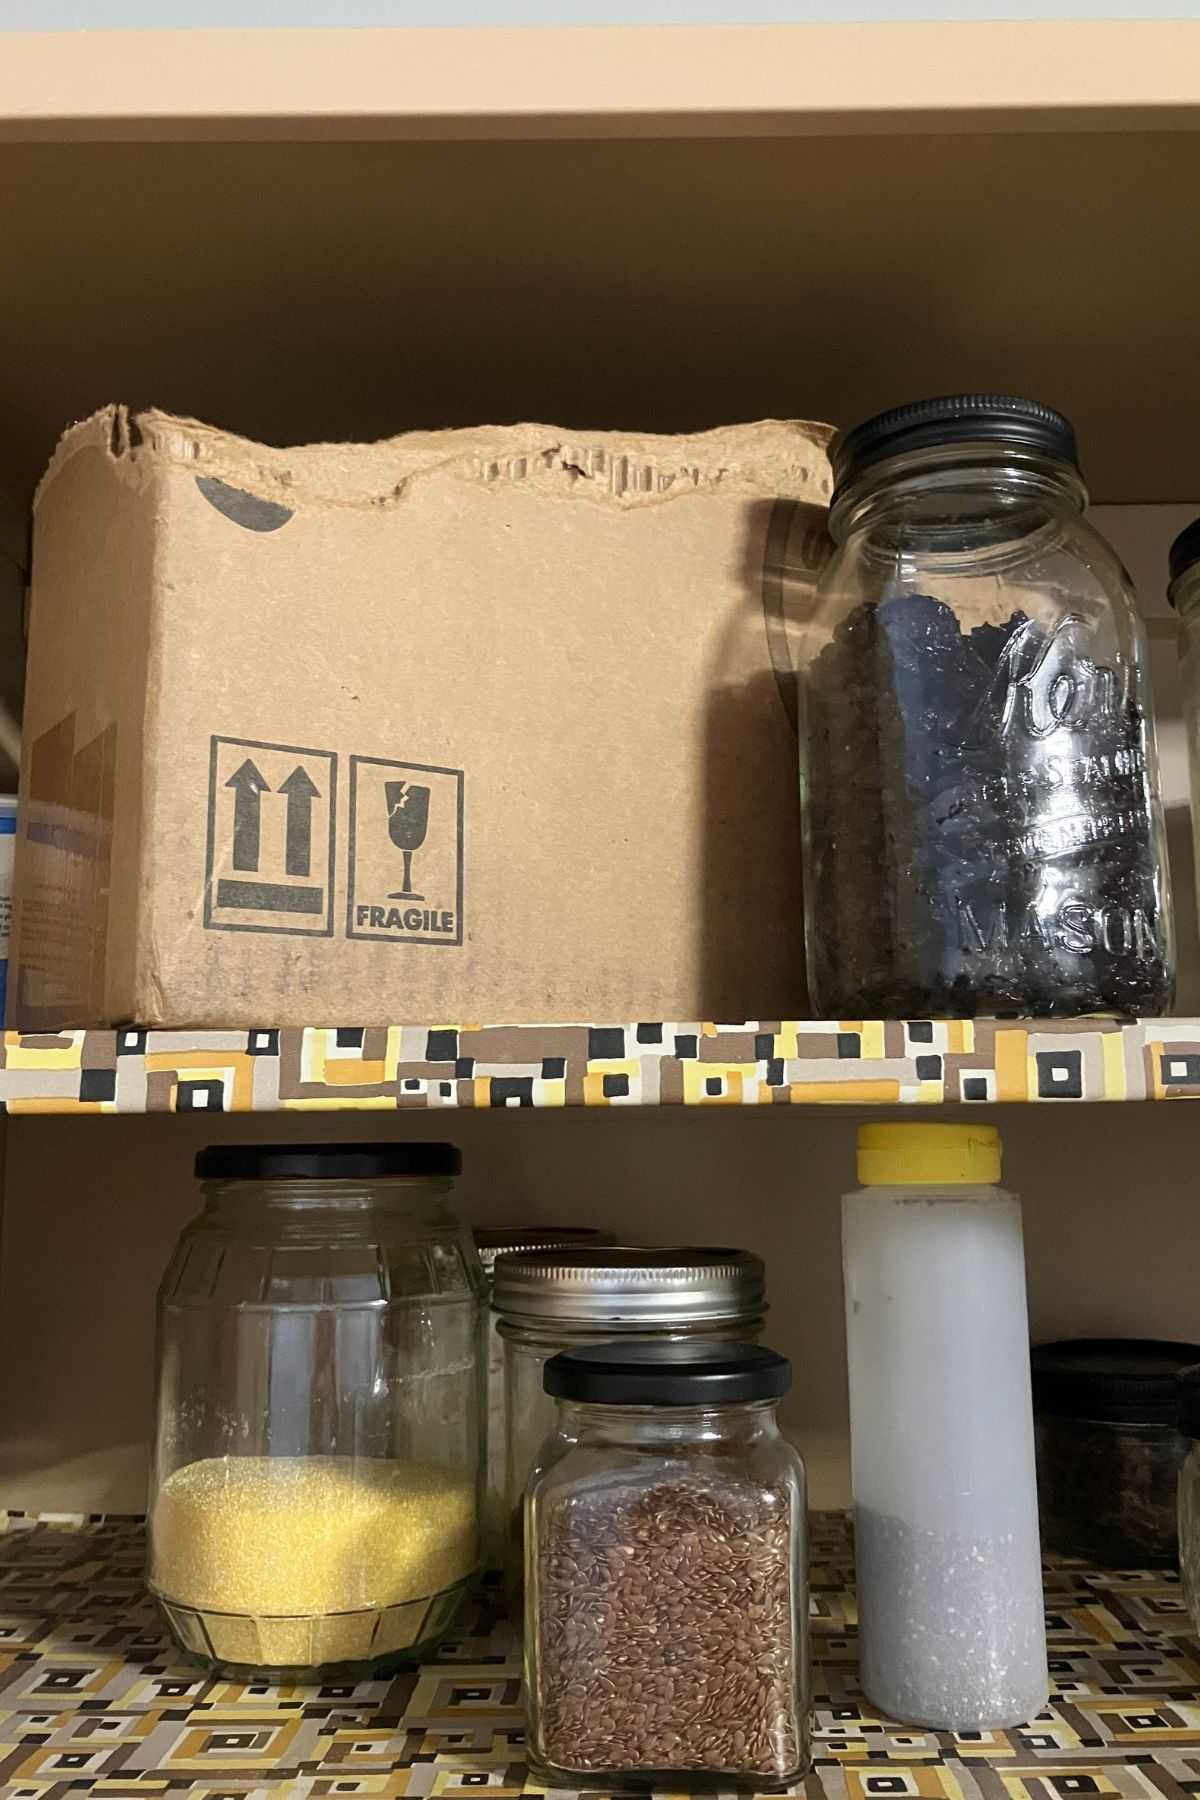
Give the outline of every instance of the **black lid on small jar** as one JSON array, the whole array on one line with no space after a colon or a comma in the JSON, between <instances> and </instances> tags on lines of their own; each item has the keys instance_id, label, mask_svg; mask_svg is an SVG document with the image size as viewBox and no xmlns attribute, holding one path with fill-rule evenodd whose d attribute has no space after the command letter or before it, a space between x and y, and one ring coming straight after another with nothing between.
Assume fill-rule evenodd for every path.
<instances>
[{"instance_id":1,"label":"black lid on small jar","mask_svg":"<svg viewBox=\"0 0 1200 1800\"><path fill-rule=\"evenodd\" d=\"M544 1391L557 1398L597 1404L663 1407L680 1406L717 1406L781 1398L791 1386L791 1365L788 1359L762 1346L732 1343L694 1342L667 1343L637 1340L602 1344L558 1353L546 1363L543 1375Z\"/></svg>"},{"instance_id":2,"label":"black lid on small jar","mask_svg":"<svg viewBox=\"0 0 1200 1800\"><path fill-rule=\"evenodd\" d=\"M910 451L975 442L999 443L1079 466L1074 428L1063 415L1039 402L1002 394L958 394L914 402L878 414L835 438L830 450L836 493L874 464Z\"/></svg>"},{"instance_id":3,"label":"black lid on small jar","mask_svg":"<svg viewBox=\"0 0 1200 1800\"><path fill-rule=\"evenodd\" d=\"M1200 563L1200 518L1193 521L1178 534L1172 543L1168 555L1169 586L1167 597L1171 604L1175 604L1174 586L1183 575Z\"/></svg>"},{"instance_id":4,"label":"black lid on small jar","mask_svg":"<svg viewBox=\"0 0 1200 1800\"><path fill-rule=\"evenodd\" d=\"M413 1143L321 1144L299 1145L226 1145L206 1147L196 1155L195 1174L199 1180L368 1180L392 1177L451 1177L461 1172L462 1158L457 1147L447 1143L422 1141Z\"/></svg>"},{"instance_id":5,"label":"black lid on small jar","mask_svg":"<svg viewBox=\"0 0 1200 1800\"><path fill-rule=\"evenodd\" d=\"M1120 1338L1074 1340L1038 1346L1032 1350L1032 1376L1034 1411L1041 1416L1076 1418L1100 1422L1172 1425L1178 1421L1181 1371L1200 1360L1200 1346L1194 1344Z\"/></svg>"}]
</instances>

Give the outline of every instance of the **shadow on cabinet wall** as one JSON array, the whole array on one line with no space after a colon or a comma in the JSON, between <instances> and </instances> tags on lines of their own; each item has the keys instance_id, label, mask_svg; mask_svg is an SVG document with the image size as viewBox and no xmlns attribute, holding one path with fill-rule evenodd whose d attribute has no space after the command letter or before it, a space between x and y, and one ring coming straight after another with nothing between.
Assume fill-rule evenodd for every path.
<instances>
[{"instance_id":1,"label":"shadow on cabinet wall","mask_svg":"<svg viewBox=\"0 0 1200 1800\"><path fill-rule=\"evenodd\" d=\"M773 1308L767 1338L797 1365L786 1421L809 1461L816 1506L842 1505L849 1494L838 1194L853 1184L854 1112L727 1108L704 1112L519 1113L360 1118L358 1136L450 1136L465 1152L460 1211L476 1223L586 1223L608 1226L628 1240L739 1244L765 1256ZM110 1120L9 1120L0 1300L0 1505L26 1509L140 1511L144 1506L153 1385L154 1291L175 1237L198 1203L190 1164L213 1124L153 1117ZM1184 1105L1084 1107L1056 1114L1050 1106L993 1110L1006 1141L1006 1181L1023 1194L1034 1337L1100 1334L1194 1337L1199 1329L1189 1246L1195 1233L1193 1150L1199 1114ZM237 1118L221 1121L221 1137L243 1140L351 1138L357 1123L345 1114L335 1119ZM1131 1197L1136 1195L1139 1256L1127 1254ZM932 1116L910 1108L909 1121Z\"/></svg>"}]
</instances>

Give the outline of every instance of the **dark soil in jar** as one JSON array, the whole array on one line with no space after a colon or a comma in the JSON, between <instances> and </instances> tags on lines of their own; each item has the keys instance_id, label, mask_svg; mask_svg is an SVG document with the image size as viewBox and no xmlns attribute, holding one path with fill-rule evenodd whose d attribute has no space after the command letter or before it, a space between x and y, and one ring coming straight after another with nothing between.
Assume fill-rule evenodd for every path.
<instances>
[{"instance_id":1,"label":"dark soil in jar","mask_svg":"<svg viewBox=\"0 0 1200 1800\"><path fill-rule=\"evenodd\" d=\"M1071 1419L1052 1415L1035 1419L1039 1506L1043 1549L1054 1554L1083 1557L1109 1568L1174 1566L1178 1559L1177 1500L1179 1474L1191 1443L1172 1426Z\"/></svg>"},{"instance_id":2,"label":"dark soil in jar","mask_svg":"<svg viewBox=\"0 0 1200 1800\"><path fill-rule=\"evenodd\" d=\"M1048 629L1019 611L1004 622L965 629L954 609L930 595L906 595L860 606L842 622L807 676L810 973L815 1007L823 1017L1111 1014L1157 1016L1170 1004L1172 984L1147 754L1147 725L1124 669L1103 667L1088 656L1086 635L1069 617Z\"/></svg>"},{"instance_id":3,"label":"dark soil in jar","mask_svg":"<svg viewBox=\"0 0 1200 1800\"><path fill-rule=\"evenodd\" d=\"M553 1768L584 1773L594 1770L723 1772L781 1783L799 1773L805 1752L797 1696L802 1648L795 1637L807 1624L793 1619L791 1583L791 1497L783 1486L752 1487L705 1478L651 1484L614 1483L546 1498L539 1534L538 1657L540 1700L540 1757Z\"/></svg>"}]
</instances>

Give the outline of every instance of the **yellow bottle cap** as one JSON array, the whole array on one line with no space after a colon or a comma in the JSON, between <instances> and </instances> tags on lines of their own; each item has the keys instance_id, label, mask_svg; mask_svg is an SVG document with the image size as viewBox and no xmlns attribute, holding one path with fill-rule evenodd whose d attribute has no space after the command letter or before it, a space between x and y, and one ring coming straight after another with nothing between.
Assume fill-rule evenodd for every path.
<instances>
[{"instance_id":1,"label":"yellow bottle cap","mask_svg":"<svg viewBox=\"0 0 1200 1800\"><path fill-rule=\"evenodd\" d=\"M1001 1179L1002 1146L997 1128L983 1125L874 1124L860 1127L857 1138L857 1175L862 1185L902 1186L908 1183L994 1184Z\"/></svg>"}]
</instances>

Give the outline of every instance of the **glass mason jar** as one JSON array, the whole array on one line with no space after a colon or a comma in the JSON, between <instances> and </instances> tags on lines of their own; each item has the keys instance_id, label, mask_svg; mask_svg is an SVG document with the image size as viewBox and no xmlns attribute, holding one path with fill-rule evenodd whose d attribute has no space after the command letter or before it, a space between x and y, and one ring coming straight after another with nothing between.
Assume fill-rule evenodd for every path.
<instances>
[{"instance_id":1,"label":"glass mason jar","mask_svg":"<svg viewBox=\"0 0 1200 1800\"><path fill-rule=\"evenodd\" d=\"M1184 639L1181 666L1182 708L1188 744L1192 815L1197 877L1197 894L1200 895L1200 519L1196 519L1177 536L1170 548L1168 599L1177 612L1183 627Z\"/></svg>"},{"instance_id":2,"label":"glass mason jar","mask_svg":"<svg viewBox=\"0 0 1200 1800\"><path fill-rule=\"evenodd\" d=\"M809 1702L805 1475L800 1457L781 1435L774 1412L791 1379L788 1361L768 1349L745 1345L621 1342L556 1355L545 1367L545 1387L559 1402L556 1430L542 1449L528 1488L525 1652L531 1773L548 1787L744 1787L760 1793L792 1784L807 1768Z\"/></svg>"},{"instance_id":3,"label":"glass mason jar","mask_svg":"<svg viewBox=\"0 0 1200 1800\"><path fill-rule=\"evenodd\" d=\"M447 1631L477 1566L483 1422L482 1275L470 1232L459 1224L448 1203L461 1157L449 1144L210 1147L196 1158L205 1208L183 1232L159 1292L157 1425L150 1505L150 1584L181 1647L229 1670L310 1671L331 1665L378 1669L419 1657Z\"/></svg>"},{"instance_id":4,"label":"glass mason jar","mask_svg":"<svg viewBox=\"0 0 1200 1800\"><path fill-rule=\"evenodd\" d=\"M506 1447L503 1345L495 1313L490 1311L487 1338L487 1466L482 1518L484 1560L488 1567L503 1567L506 1539L505 1477ZM614 1244L616 1235L596 1228L578 1227L533 1226L525 1227L477 1227L473 1234L489 1297L497 1258L503 1255Z\"/></svg>"},{"instance_id":5,"label":"glass mason jar","mask_svg":"<svg viewBox=\"0 0 1200 1800\"><path fill-rule=\"evenodd\" d=\"M1083 517L1087 499L1069 422L1037 403L992 395L921 402L872 419L836 441L830 528L835 545L800 637L801 743L807 953L813 1006L822 1018L1163 1013L1173 996L1173 946L1163 820L1144 638L1129 579L1113 550Z\"/></svg>"},{"instance_id":6,"label":"glass mason jar","mask_svg":"<svg viewBox=\"0 0 1200 1800\"><path fill-rule=\"evenodd\" d=\"M548 1359L562 1350L605 1342L624 1335L677 1343L691 1338L754 1341L762 1331L766 1309L765 1270L762 1259L747 1251L723 1248L621 1248L503 1256L494 1267L492 1302L505 1345L506 1499L510 1541L504 1563L511 1587L519 1587L523 1572L522 1513L526 1482L537 1452L555 1422L555 1404L543 1389L543 1370Z\"/></svg>"}]
</instances>

